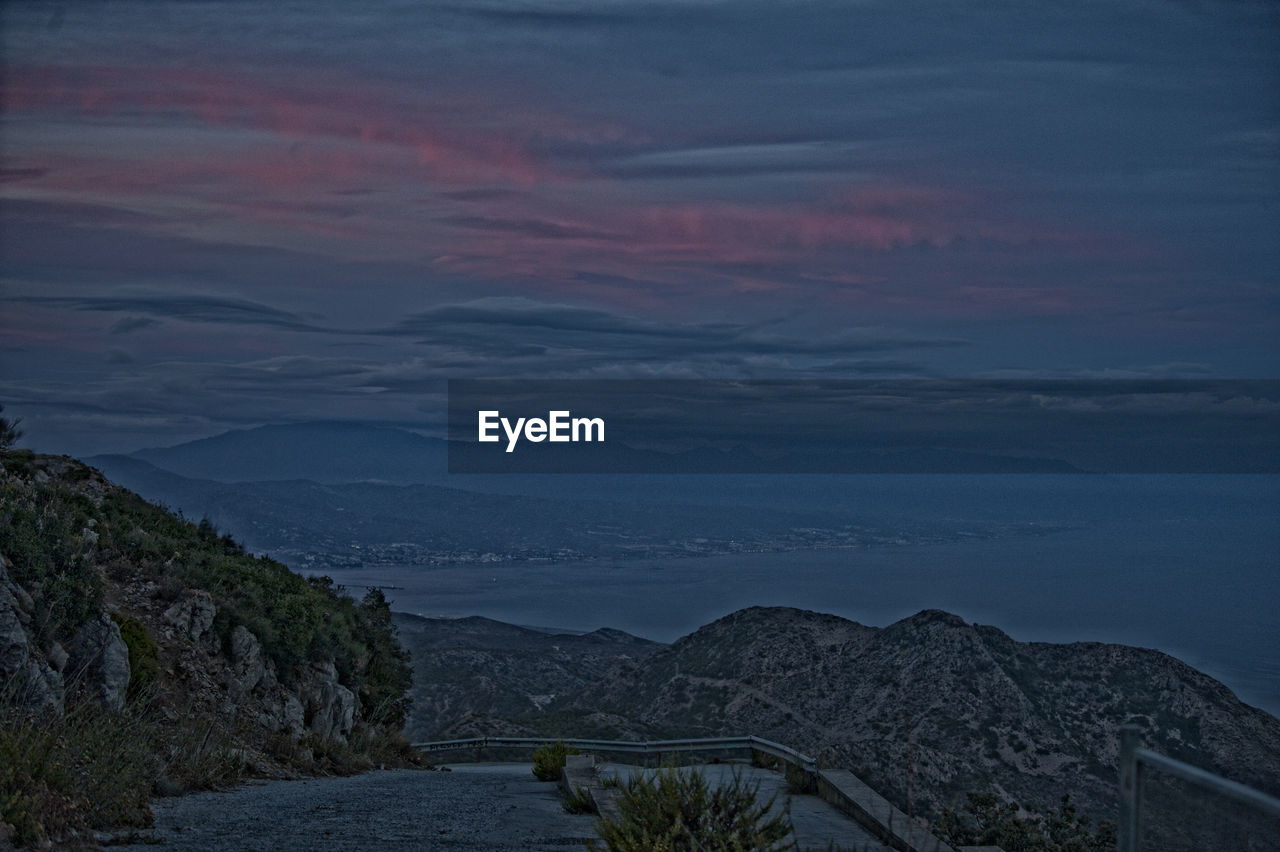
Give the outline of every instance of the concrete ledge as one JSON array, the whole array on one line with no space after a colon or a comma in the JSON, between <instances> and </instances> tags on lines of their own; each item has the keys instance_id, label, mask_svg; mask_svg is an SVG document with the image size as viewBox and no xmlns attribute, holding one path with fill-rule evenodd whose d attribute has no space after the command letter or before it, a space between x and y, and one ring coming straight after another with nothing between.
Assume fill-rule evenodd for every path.
<instances>
[{"instance_id":1,"label":"concrete ledge","mask_svg":"<svg viewBox=\"0 0 1280 852\"><path fill-rule=\"evenodd\" d=\"M817 773L818 795L851 817L884 843L899 852L958 852L954 848L933 835L926 827L912 819L847 770L822 770Z\"/></svg>"},{"instance_id":2,"label":"concrete ledge","mask_svg":"<svg viewBox=\"0 0 1280 852\"><path fill-rule=\"evenodd\" d=\"M559 785L566 795L576 795L581 791L588 796L596 813L602 816L615 816L619 813L617 802L620 792L615 788L604 786L597 772L594 755L569 755L566 759L566 765L562 772Z\"/></svg>"}]
</instances>

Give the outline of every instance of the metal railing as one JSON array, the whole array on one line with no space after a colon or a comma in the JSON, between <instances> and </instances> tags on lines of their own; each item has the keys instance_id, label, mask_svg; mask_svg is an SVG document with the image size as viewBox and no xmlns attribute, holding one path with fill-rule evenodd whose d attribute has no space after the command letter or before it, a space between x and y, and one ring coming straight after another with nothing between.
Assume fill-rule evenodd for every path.
<instances>
[{"instance_id":1,"label":"metal railing","mask_svg":"<svg viewBox=\"0 0 1280 852\"><path fill-rule=\"evenodd\" d=\"M483 737L413 743L414 748L428 752L434 752L475 748L535 748L560 741L566 745L580 750L659 755L663 753L748 750L770 755L812 773L817 773L817 760L781 744L753 736L645 741L627 741L568 738L502 737Z\"/></svg>"},{"instance_id":2,"label":"metal railing","mask_svg":"<svg viewBox=\"0 0 1280 852\"><path fill-rule=\"evenodd\" d=\"M1120 801L1118 835L1118 852L1140 852L1141 838L1142 799L1146 768L1150 767L1172 775L1201 788L1229 797L1275 817L1280 817L1280 799L1179 760L1163 755L1140 746L1142 727L1128 723L1120 727Z\"/></svg>"}]
</instances>

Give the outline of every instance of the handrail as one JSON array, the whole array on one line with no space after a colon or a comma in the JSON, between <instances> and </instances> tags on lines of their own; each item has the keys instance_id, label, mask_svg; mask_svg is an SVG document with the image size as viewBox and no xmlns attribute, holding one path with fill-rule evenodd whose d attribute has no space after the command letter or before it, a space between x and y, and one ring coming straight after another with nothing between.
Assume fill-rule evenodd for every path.
<instances>
[{"instance_id":1,"label":"handrail","mask_svg":"<svg viewBox=\"0 0 1280 852\"><path fill-rule=\"evenodd\" d=\"M1118 828L1118 852L1138 852L1141 844L1141 801L1144 782L1144 764L1171 774L1192 784L1226 796L1280 818L1280 799L1263 792L1195 766L1139 746L1142 727L1133 723L1120 726L1120 820Z\"/></svg>"},{"instance_id":2,"label":"handrail","mask_svg":"<svg viewBox=\"0 0 1280 852\"><path fill-rule=\"evenodd\" d=\"M571 747L587 750L650 754L648 753L749 749L771 755L810 772L817 772L817 760L781 744L754 736L660 740L650 741L605 740L574 738L513 737L483 737L413 743L413 747L423 751L431 752L475 748L535 748L560 741Z\"/></svg>"}]
</instances>

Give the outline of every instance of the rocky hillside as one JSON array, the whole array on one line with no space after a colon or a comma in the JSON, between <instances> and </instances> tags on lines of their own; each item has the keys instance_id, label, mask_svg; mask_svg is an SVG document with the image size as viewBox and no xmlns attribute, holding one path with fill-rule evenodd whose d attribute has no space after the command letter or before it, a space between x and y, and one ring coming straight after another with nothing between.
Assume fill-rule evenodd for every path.
<instances>
[{"instance_id":1,"label":"rocky hillside","mask_svg":"<svg viewBox=\"0 0 1280 852\"><path fill-rule=\"evenodd\" d=\"M414 741L449 736L478 727L482 733L497 734L493 720L508 719L541 710L554 700L602 676L618 663L642 659L665 646L613 629L600 629L584 635L553 633L524 628L484 618L432 619L396 612L394 620L401 643L411 652L414 674L413 703L405 733ZM500 723L504 732L512 729Z\"/></svg>"},{"instance_id":2,"label":"rocky hillside","mask_svg":"<svg viewBox=\"0 0 1280 852\"><path fill-rule=\"evenodd\" d=\"M972 625L943 611L925 611L880 630L837 617L787 608L749 608L720 619L641 661L623 663L607 676L549 707L550 728L608 735L649 736L706 736L751 733L791 744L851 770L916 814L935 813L970 790L992 789L1043 813L1066 794L1094 815L1114 818L1118 725L1134 720L1147 727L1147 743L1160 751L1275 793L1280 789L1280 719L1241 703L1225 686L1169 656L1155 651L1100 643L1050 644L1017 642L994 627Z\"/></svg>"},{"instance_id":3,"label":"rocky hillside","mask_svg":"<svg viewBox=\"0 0 1280 852\"><path fill-rule=\"evenodd\" d=\"M75 460L14 451L0 455L0 705L5 725L5 755L35 755L37 741L53 731L51 742L70 745L68 768L49 775L49 760L34 758L24 769L16 757L0 774L0 824L8 823L22 840L48 839L57 833L42 822L49 813L80 813L82 823L146 820L146 794L215 784L246 770L269 774L351 769L371 764L373 751L391 744L405 717L410 676L406 655L396 643L389 610L377 592L360 604L338 594L327 580L306 580L272 560L254 557L206 523L196 525L148 503ZM95 791L51 789L92 761L93 737L84 732L115 727L114 717L130 720L121 728L136 739L138 783L146 787L127 811L93 814Z\"/></svg>"}]
</instances>

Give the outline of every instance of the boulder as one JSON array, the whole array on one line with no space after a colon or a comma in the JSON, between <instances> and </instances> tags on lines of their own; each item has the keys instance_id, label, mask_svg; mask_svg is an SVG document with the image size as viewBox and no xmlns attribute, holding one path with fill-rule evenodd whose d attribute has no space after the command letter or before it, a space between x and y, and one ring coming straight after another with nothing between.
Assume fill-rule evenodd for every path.
<instances>
[{"instance_id":1,"label":"boulder","mask_svg":"<svg viewBox=\"0 0 1280 852\"><path fill-rule=\"evenodd\" d=\"M276 732L287 732L295 737L299 736L306 730L304 709L297 696L278 686L263 696L258 706L258 721L264 728Z\"/></svg>"},{"instance_id":2,"label":"boulder","mask_svg":"<svg viewBox=\"0 0 1280 852\"><path fill-rule=\"evenodd\" d=\"M69 660L69 655L62 645L57 642L52 642L50 646L46 649L46 658L54 670L60 672L64 671Z\"/></svg>"},{"instance_id":3,"label":"boulder","mask_svg":"<svg viewBox=\"0 0 1280 852\"><path fill-rule=\"evenodd\" d=\"M0 682L8 698L12 698L21 706L37 711L48 709L60 711L63 703L64 684L61 677L37 652L37 646L29 627L33 602L29 595L8 577L6 562L0 556Z\"/></svg>"},{"instance_id":4,"label":"boulder","mask_svg":"<svg viewBox=\"0 0 1280 852\"><path fill-rule=\"evenodd\" d=\"M243 626L237 626L232 633L230 643L233 682L230 687L234 698L242 698L255 689L263 680L267 670L263 657L261 644L255 635Z\"/></svg>"},{"instance_id":5,"label":"boulder","mask_svg":"<svg viewBox=\"0 0 1280 852\"><path fill-rule=\"evenodd\" d=\"M212 637L212 628L217 609L207 591L186 591L182 597L168 608L163 615L164 621L171 626L181 635L195 642Z\"/></svg>"},{"instance_id":6,"label":"boulder","mask_svg":"<svg viewBox=\"0 0 1280 852\"><path fill-rule=\"evenodd\" d=\"M309 730L324 738L344 740L351 732L355 723L358 704L356 695L338 682L336 670L332 662L322 663L313 663L305 669L298 690Z\"/></svg>"},{"instance_id":7,"label":"boulder","mask_svg":"<svg viewBox=\"0 0 1280 852\"><path fill-rule=\"evenodd\" d=\"M122 638L118 627L106 612L101 612L83 625L72 640L68 648L67 676L72 685L77 685L109 709L118 710L124 706L130 675L128 649Z\"/></svg>"}]
</instances>

